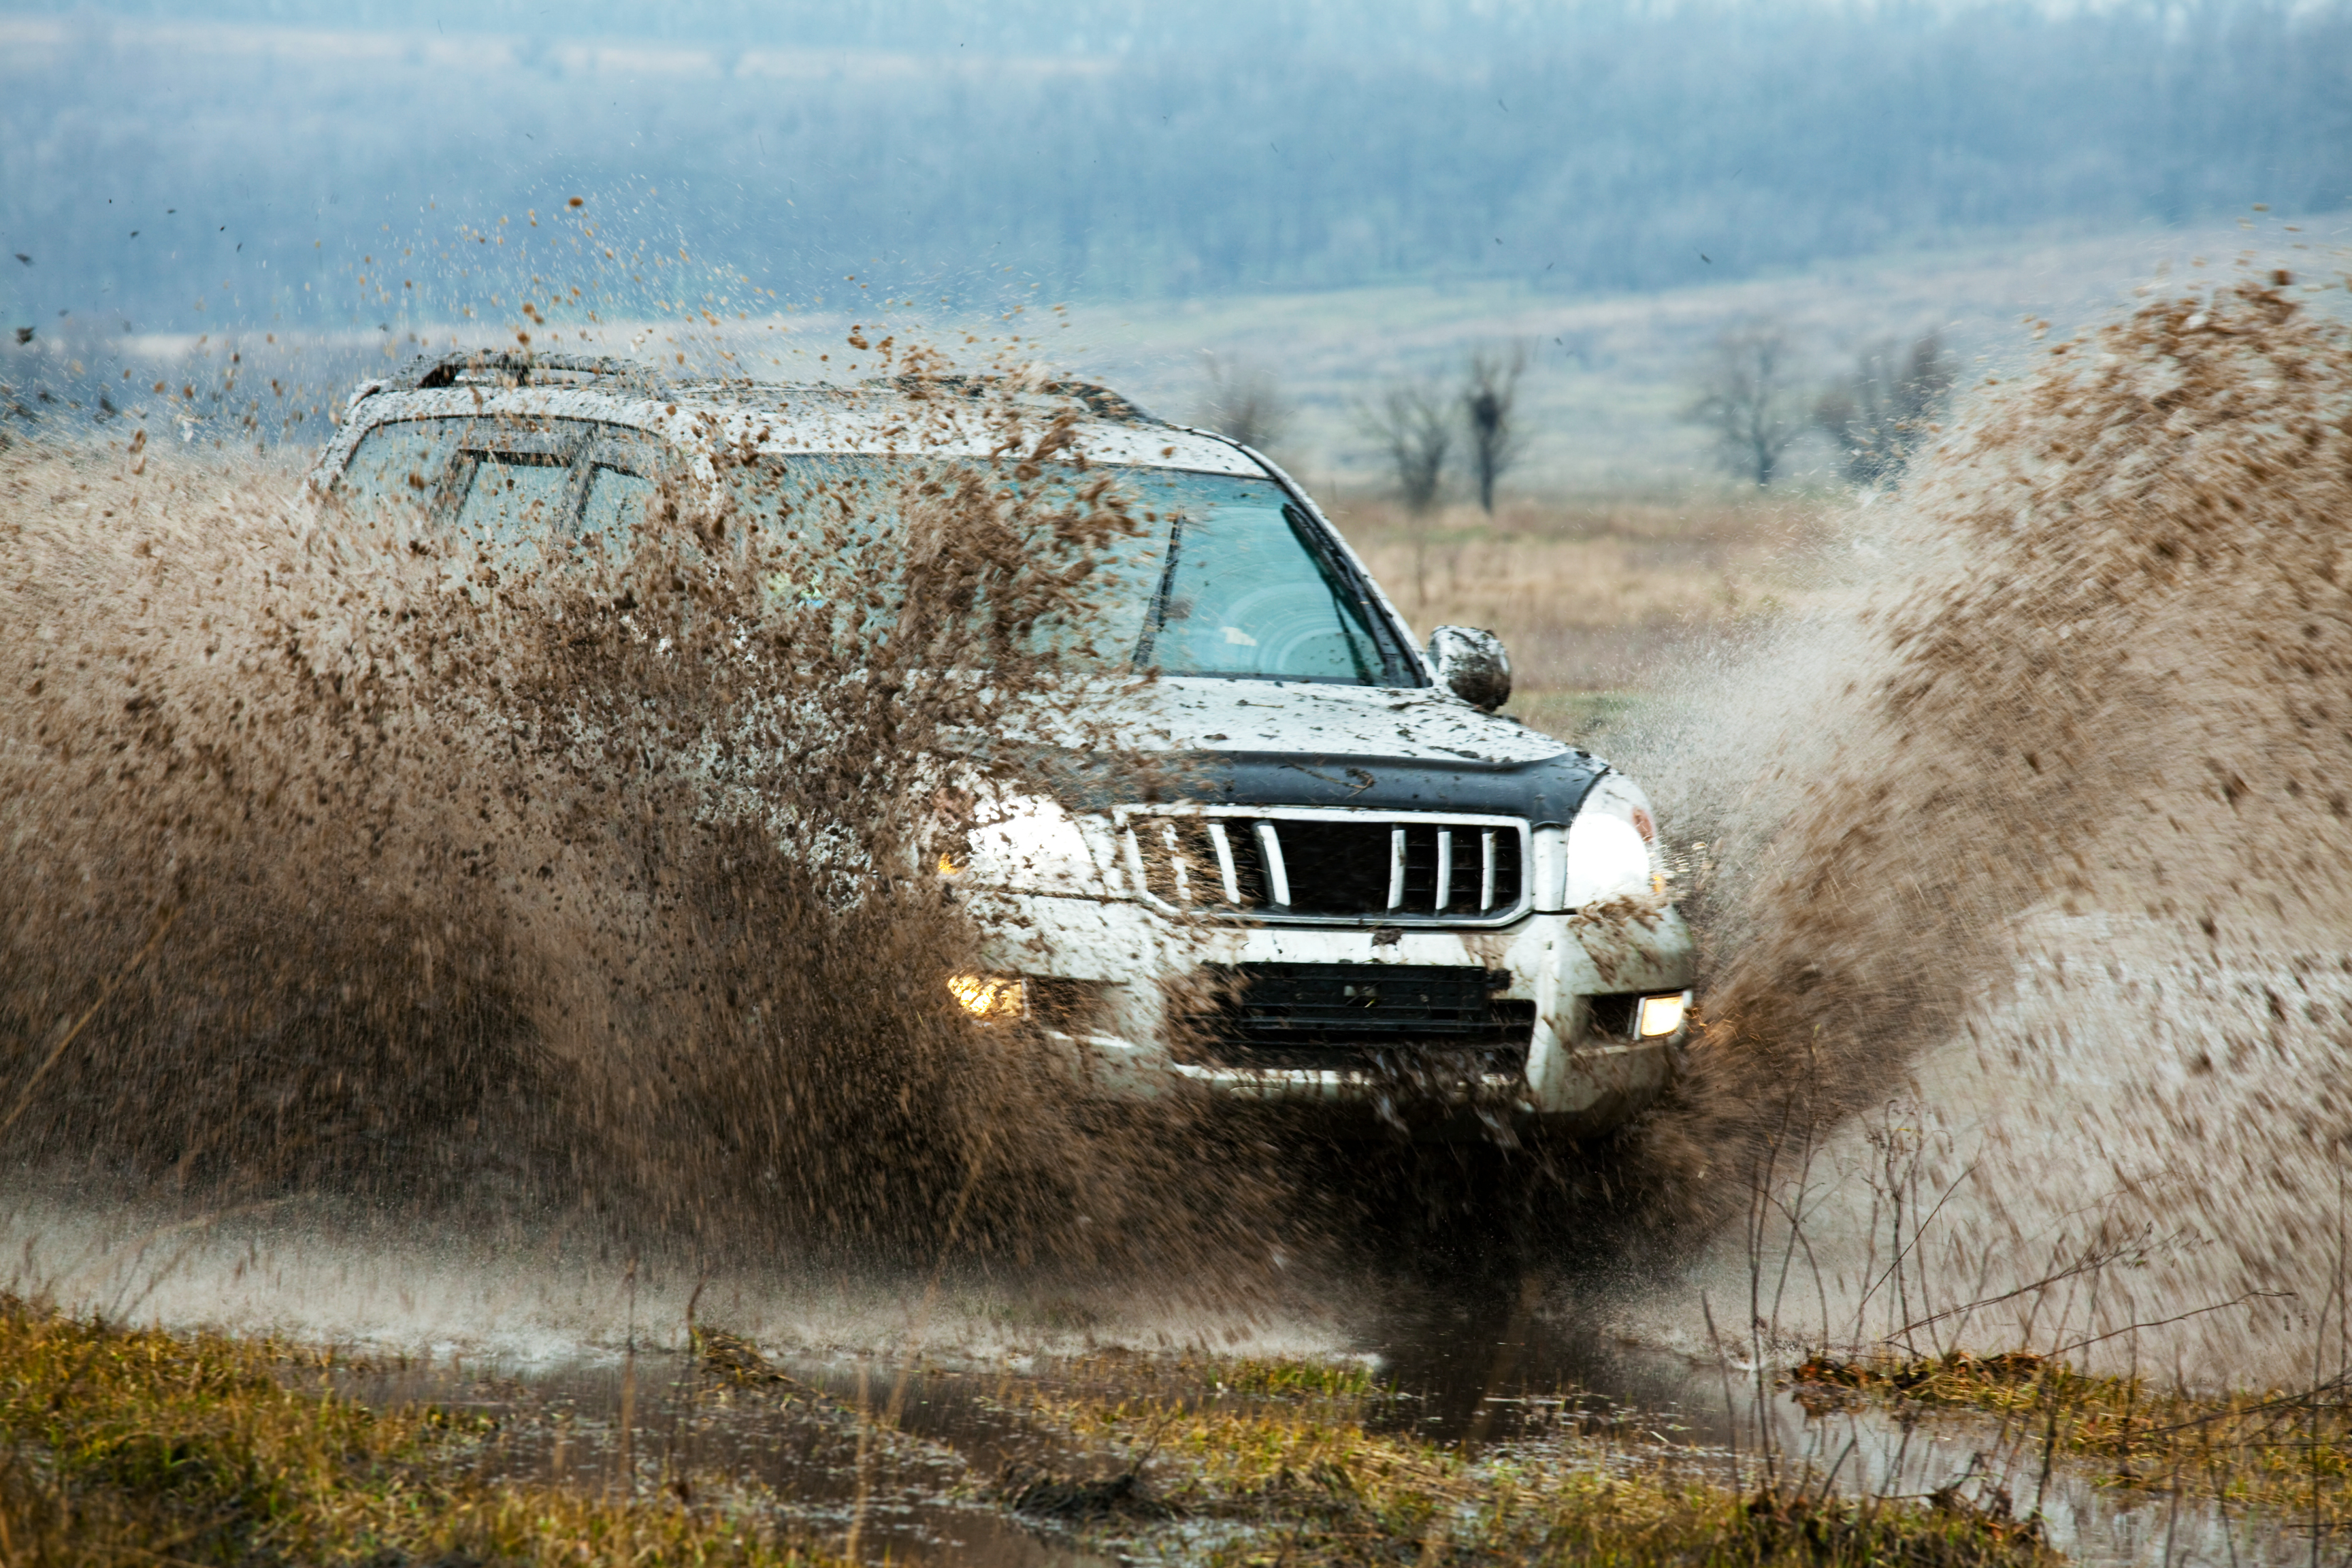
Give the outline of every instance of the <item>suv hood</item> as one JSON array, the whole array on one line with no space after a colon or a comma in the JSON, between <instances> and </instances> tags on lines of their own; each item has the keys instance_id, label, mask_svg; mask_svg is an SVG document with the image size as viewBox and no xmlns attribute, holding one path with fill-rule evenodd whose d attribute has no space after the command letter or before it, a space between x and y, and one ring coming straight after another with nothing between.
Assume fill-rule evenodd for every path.
<instances>
[{"instance_id":1,"label":"suv hood","mask_svg":"<svg viewBox=\"0 0 2352 1568\"><path fill-rule=\"evenodd\" d=\"M1608 764L1513 720L1483 713L1446 693L1305 683L1165 678L1119 696L1108 710L1113 760L1098 745L1044 745L1036 757L1050 791L1073 808L1099 810L1112 805L1180 801L1232 805L1353 806L1370 809L1474 812L1528 816L1535 826L1565 825Z\"/></svg>"}]
</instances>

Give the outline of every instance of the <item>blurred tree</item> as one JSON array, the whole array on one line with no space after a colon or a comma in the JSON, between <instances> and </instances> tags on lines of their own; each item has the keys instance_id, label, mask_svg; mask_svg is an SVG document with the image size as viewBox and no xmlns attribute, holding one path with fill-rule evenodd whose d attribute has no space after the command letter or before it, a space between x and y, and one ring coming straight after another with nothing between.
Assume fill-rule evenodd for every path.
<instances>
[{"instance_id":1,"label":"blurred tree","mask_svg":"<svg viewBox=\"0 0 2352 1568\"><path fill-rule=\"evenodd\" d=\"M1468 427L1470 458L1480 507L1492 517L1496 483L1520 455L1523 436L1515 417L1518 384L1528 364L1528 352L1523 342L1503 346L1490 346L1472 352L1465 372L1462 403Z\"/></svg>"},{"instance_id":2,"label":"blurred tree","mask_svg":"<svg viewBox=\"0 0 2352 1568\"><path fill-rule=\"evenodd\" d=\"M1843 469L1848 481L1861 488L1897 480L1910 458L1948 400L1958 377L1958 363L1945 349L1939 333L1931 332L1916 340L1905 353L1892 336L1868 344L1857 353L1853 373L1822 395L1814 408L1814 422L1836 443L1843 456Z\"/></svg>"},{"instance_id":3,"label":"blurred tree","mask_svg":"<svg viewBox=\"0 0 2352 1568\"><path fill-rule=\"evenodd\" d=\"M1364 430L1379 446L1400 498L1407 510L1414 551L1414 566L1417 603L1426 605L1426 558L1430 515L1435 507L1454 431L1447 397L1428 382L1400 380L1388 386L1376 402L1358 407L1358 417Z\"/></svg>"},{"instance_id":4,"label":"blurred tree","mask_svg":"<svg viewBox=\"0 0 2352 1568\"><path fill-rule=\"evenodd\" d=\"M1260 452L1269 452L1281 444L1292 423L1293 408L1270 370L1255 363L1229 363L1212 352L1203 354L1208 384L1198 423Z\"/></svg>"},{"instance_id":5,"label":"blurred tree","mask_svg":"<svg viewBox=\"0 0 2352 1568\"><path fill-rule=\"evenodd\" d=\"M1686 418L1714 432L1721 459L1731 472L1751 477L1759 488L1768 487L1786 450L1807 427L1801 394L1795 384L1796 349L1785 328L1776 321L1740 323L1717 336L1700 367L1696 395L1685 411Z\"/></svg>"},{"instance_id":6,"label":"blurred tree","mask_svg":"<svg viewBox=\"0 0 2352 1568\"><path fill-rule=\"evenodd\" d=\"M1454 431L1444 398L1424 382L1399 381L1387 387L1378 401L1360 408L1358 415L1366 433L1379 444L1399 496L1409 511L1417 517L1428 513L1435 505Z\"/></svg>"}]
</instances>

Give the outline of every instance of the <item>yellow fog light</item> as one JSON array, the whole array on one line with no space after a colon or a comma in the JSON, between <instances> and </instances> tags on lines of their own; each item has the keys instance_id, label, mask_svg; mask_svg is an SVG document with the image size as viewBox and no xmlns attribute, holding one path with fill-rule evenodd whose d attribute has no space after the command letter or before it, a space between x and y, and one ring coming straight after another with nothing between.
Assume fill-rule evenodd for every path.
<instances>
[{"instance_id":1,"label":"yellow fog light","mask_svg":"<svg viewBox=\"0 0 2352 1568\"><path fill-rule=\"evenodd\" d=\"M1691 1000L1691 992L1686 990L1679 993L1642 997L1638 1006L1636 1034L1642 1037L1652 1037L1670 1035L1682 1026Z\"/></svg>"},{"instance_id":2,"label":"yellow fog light","mask_svg":"<svg viewBox=\"0 0 2352 1568\"><path fill-rule=\"evenodd\" d=\"M1024 1017L1026 1013L1025 983L1019 977L960 974L948 979L947 988L959 1005L977 1020L990 1022Z\"/></svg>"}]
</instances>

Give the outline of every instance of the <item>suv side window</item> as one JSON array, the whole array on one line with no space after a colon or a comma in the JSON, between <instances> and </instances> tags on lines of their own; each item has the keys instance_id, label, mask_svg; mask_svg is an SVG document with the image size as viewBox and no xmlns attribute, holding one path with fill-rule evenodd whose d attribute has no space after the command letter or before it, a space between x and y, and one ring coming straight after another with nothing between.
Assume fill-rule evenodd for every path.
<instances>
[{"instance_id":1,"label":"suv side window","mask_svg":"<svg viewBox=\"0 0 2352 1568\"><path fill-rule=\"evenodd\" d=\"M584 456L585 469L583 503L578 532L581 544L616 554L622 550L629 533L645 521L647 508L656 493L662 468L660 446L642 434L607 426L590 443Z\"/></svg>"},{"instance_id":2,"label":"suv side window","mask_svg":"<svg viewBox=\"0 0 2352 1568\"><path fill-rule=\"evenodd\" d=\"M397 420L377 426L362 437L343 470L331 482L330 490L353 517L373 523L422 522L437 503L449 458L467 418Z\"/></svg>"},{"instance_id":3,"label":"suv side window","mask_svg":"<svg viewBox=\"0 0 2352 1568\"><path fill-rule=\"evenodd\" d=\"M451 495L457 504L456 531L460 538L502 555L517 552L534 552L541 542L568 532L577 509L573 461L586 427L577 421L525 422L485 419L469 421L451 479Z\"/></svg>"},{"instance_id":4,"label":"suv side window","mask_svg":"<svg viewBox=\"0 0 2352 1568\"><path fill-rule=\"evenodd\" d=\"M404 521L488 551L495 557L518 565L550 543L591 542L610 552L620 549L627 533L643 521L665 468L663 443L637 430L583 420L473 416L389 420L366 432L329 489L352 515L372 521Z\"/></svg>"}]
</instances>

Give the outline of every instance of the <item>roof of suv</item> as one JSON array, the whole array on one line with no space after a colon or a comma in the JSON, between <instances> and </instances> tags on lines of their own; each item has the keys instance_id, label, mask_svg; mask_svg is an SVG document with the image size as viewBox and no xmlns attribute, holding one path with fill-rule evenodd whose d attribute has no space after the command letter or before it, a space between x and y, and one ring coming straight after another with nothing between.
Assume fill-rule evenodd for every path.
<instances>
[{"instance_id":1,"label":"roof of suv","mask_svg":"<svg viewBox=\"0 0 2352 1568\"><path fill-rule=\"evenodd\" d=\"M344 434L325 456L332 468L359 430L394 412L411 417L503 414L611 420L654 431L685 445L717 443L770 452L861 452L942 456L985 456L1006 449L1007 436L1019 429L1025 445L1062 420L1088 461L1256 477L1270 472L1262 458L1223 437L1163 422L1108 388L1079 381L965 375L877 377L853 386L712 379L667 379L650 364L616 359L477 353L419 359L400 373L355 388Z\"/></svg>"}]
</instances>

